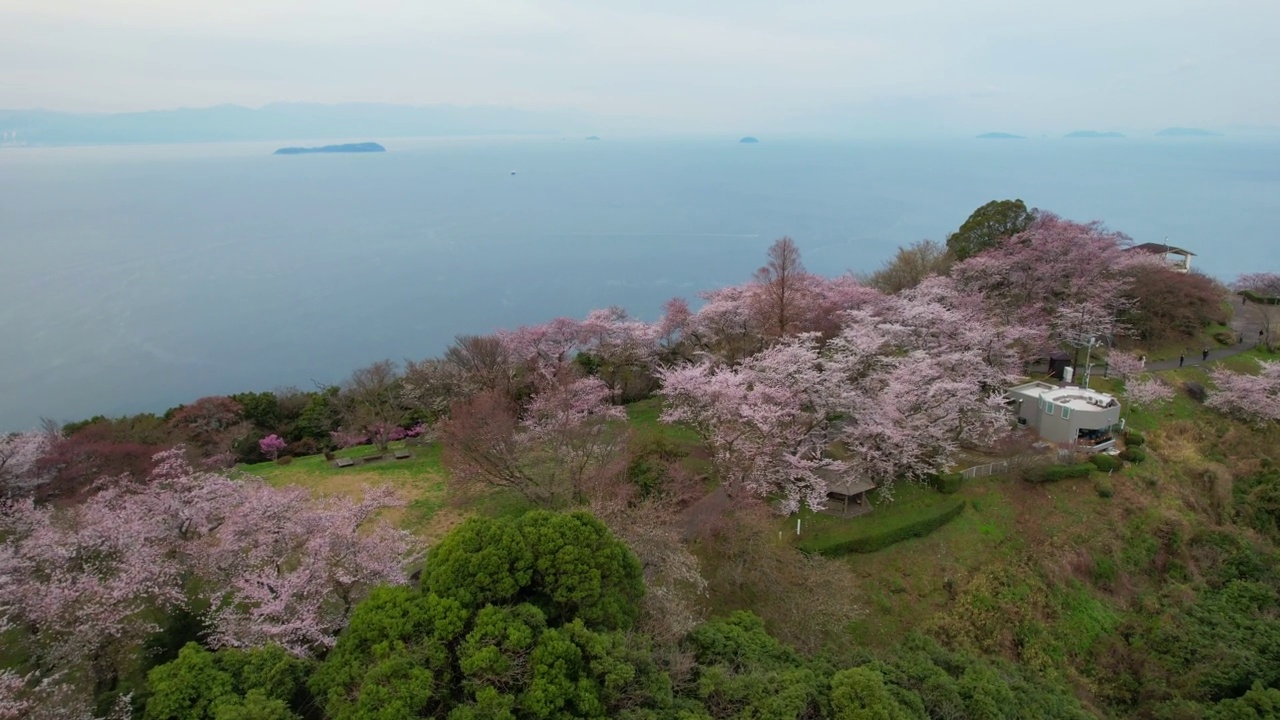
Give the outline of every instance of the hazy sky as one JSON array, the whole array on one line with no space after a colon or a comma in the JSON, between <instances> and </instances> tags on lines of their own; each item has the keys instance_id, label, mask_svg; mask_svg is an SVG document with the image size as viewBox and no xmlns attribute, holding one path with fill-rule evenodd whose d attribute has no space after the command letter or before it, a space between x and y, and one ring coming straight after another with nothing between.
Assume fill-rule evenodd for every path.
<instances>
[{"instance_id":1,"label":"hazy sky","mask_svg":"<svg viewBox=\"0 0 1280 720\"><path fill-rule=\"evenodd\" d=\"M827 129L849 125L1037 131L1280 124L1280 0L900 0L768 3L751 0L457 0L0 0L0 107L111 111L234 103L254 106L276 101L437 103L580 109L698 127Z\"/></svg>"}]
</instances>

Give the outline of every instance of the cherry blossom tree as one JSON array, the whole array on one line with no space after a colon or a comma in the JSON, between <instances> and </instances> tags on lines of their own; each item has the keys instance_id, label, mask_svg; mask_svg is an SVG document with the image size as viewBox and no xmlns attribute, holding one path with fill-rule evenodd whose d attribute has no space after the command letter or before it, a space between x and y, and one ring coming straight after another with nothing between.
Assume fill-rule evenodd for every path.
<instances>
[{"instance_id":1,"label":"cherry blossom tree","mask_svg":"<svg viewBox=\"0 0 1280 720\"><path fill-rule=\"evenodd\" d=\"M1173 389L1158 379L1149 376L1145 378L1126 381L1124 396L1129 404L1138 407L1156 408L1172 399L1175 394Z\"/></svg>"},{"instance_id":2,"label":"cherry blossom tree","mask_svg":"<svg viewBox=\"0 0 1280 720\"><path fill-rule=\"evenodd\" d=\"M0 436L0 502L10 499L30 494L35 486L39 485L47 479L47 474L37 463L48 451L54 440L48 432L25 432Z\"/></svg>"},{"instance_id":3,"label":"cherry blossom tree","mask_svg":"<svg viewBox=\"0 0 1280 720\"><path fill-rule=\"evenodd\" d=\"M1244 307L1262 330L1262 339L1268 349L1275 349L1277 326L1280 326L1280 274L1267 272L1240 275L1231 287L1238 292L1251 294L1253 298L1245 297Z\"/></svg>"},{"instance_id":4,"label":"cherry blossom tree","mask_svg":"<svg viewBox=\"0 0 1280 720\"><path fill-rule=\"evenodd\" d=\"M111 483L74 506L40 506L26 498L11 505L0 519L0 630L34 660L46 678L54 671L85 679L84 692L96 694L113 687L118 669L136 663L138 648L168 610L206 608L214 644L244 646L276 641L301 655L329 648L352 606L374 585L405 582L403 563L409 559L410 537L375 520L378 511L399 503L388 490L367 491L361 499L313 499L301 488L274 488L255 478L232 478L224 473L192 469L181 447L158 455L154 470L145 483Z\"/></svg>"},{"instance_id":5,"label":"cherry blossom tree","mask_svg":"<svg viewBox=\"0 0 1280 720\"><path fill-rule=\"evenodd\" d=\"M514 330L500 332L498 336L506 352L516 364L520 366L534 378L535 385L556 380L570 367L573 358L580 346L582 333L581 323L575 319L561 317L540 325L520 327Z\"/></svg>"},{"instance_id":6,"label":"cherry blossom tree","mask_svg":"<svg viewBox=\"0 0 1280 720\"><path fill-rule=\"evenodd\" d=\"M612 401L619 403L645 395L650 390L653 379L652 372L658 350L660 326L628 318L624 309L616 308L591 311L580 327L578 363L588 368L603 381L610 391Z\"/></svg>"},{"instance_id":7,"label":"cherry blossom tree","mask_svg":"<svg viewBox=\"0 0 1280 720\"><path fill-rule=\"evenodd\" d=\"M764 345L764 328L752 308L754 291L750 285L727 287L698 294L704 302L689 322L688 338L700 351L713 353L725 362L734 363L760 350Z\"/></svg>"},{"instance_id":8,"label":"cherry blossom tree","mask_svg":"<svg viewBox=\"0 0 1280 720\"><path fill-rule=\"evenodd\" d=\"M12 628L18 641L45 667L77 670L93 679L93 686L109 681L116 666L157 628L154 611L171 609L183 601L181 566L172 551L173 539L162 519L115 488L108 488L80 505L62 510L36 505L29 499L17 503L0 521L0 535L7 539L0 549L0 628Z\"/></svg>"},{"instance_id":9,"label":"cherry blossom tree","mask_svg":"<svg viewBox=\"0 0 1280 720\"><path fill-rule=\"evenodd\" d=\"M278 455L287 445L285 441L277 435L271 434L259 440L259 448L262 453L273 460L277 459Z\"/></svg>"},{"instance_id":10,"label":"cherry blossom tree","mask_svg":"<svg viewBox=\"0 0 1280 720\"><path fill-rule=\"evenodd\" d=\"M1109 354L1107 358L1108 372L1126 382L1139 376L1145 372L1145 361L1141 360L1138 356L1131 353L1116 351Z\"/></svg>"},{"instance_id":11,"label":"cherry blossom tree","mask_svg":"<svg viewBox=\"0 0 1280 720\"><path fill-rule=\"evenodd\" d=\"M223 513L216 532L201 549L200 568L212 601L210 641L216 646L253 647L273 643L304 657L330 648L355 604L376 585L405 583L404 562L411 545L410 536L383 523L371 522L381 510L403 504L390 488L367 490L359 501L344 496L314 500L304 487L275 488L252 482L235 496L236 504Z\"/></svg>"},{"instance_id":12,"label":"cherry blossom tree","mask_svg":"<svg viewBox=\"0 0 1280 720\"><path fill-rule=\"evenodd\" d=\"M1058 340L1078 344L1087 337L1110 335L1122 329L1117 320L1129 302L1124 294L1132 281L1129 269L1154 262L1148 254L1124 252L1131 241L1126 235L1108 230L1100 223L1076 223L1047 212L1038 212L1029 228L953 266L951 275L962 289L982 294L998 310L1025 323L1052 326Z\"/></svg>"},{"instance_id":13,"label":"cherry blossom tree","mask_svg":"<svg viewBox=\"0 0 1280 720\"><path fill-rule=\"evenodd\" d=\"M747 359L738 367L714 366L707 362L663 370L661 393L667 401L662 421L689 424L699 435L710 452L715 471L728 494L782 495L782 508L792 512L802 504L819 508L825 503L826 485L821 472L840 469L840 463L822 455L830 439L829 413L838 397L819 361L818 338L810 334L777 345Z\"/></svg>"},{"instance_id":14,"label":"cherry blossom tree","mask_svg":"<svg viewBox=\"0 0 1280 720\"><path fill-rule=\"evenodd\" d=\"M658 332L659 342L663 350L672 351L680 341L684 339L688 332L693 318L693 314L684 298L674 297L665 302L663 306L663 315L658 325Z\"/></svg>"},{"instance_id":15,"label":"cherry blossom tree","mask_svg":"<svg viewBox=\"0 0 1280 720\"><path fill-rule=\"evenodd\" d=\"M887 490L897 479L919 479L946 466L963 445L989 445L1010 429L1002 395L1018 364L1016 352L997 348L1002 338L988 323L978 321L961 302L951 309L913 290L872 310L846 310L841 333L824 343L816 332L788 339L731 366L704 361L663 371L664 421L688 423L700 435L711 454L716 473L728 491L782 497L781 509L790 511L802 504L820 508L825 502L827 476L848 471L874 480ZM850 458L845 464L828 457L833 443L842 445Z\"/></svg>"},{"instance_id":16,"label":"cherry blossom tree","mask_svg":"<svg viewBox=\"0 0 1280 720\"><path fill-rule=\"evenodd\" d=\"M1214 387L1210 392L1205 404L1218 411L1258 425L1280 421L1280 361L1261 361L1259 374L1236 373L1220 366L1210 370L1209 375Z\"/></svg>"}]
</instances>

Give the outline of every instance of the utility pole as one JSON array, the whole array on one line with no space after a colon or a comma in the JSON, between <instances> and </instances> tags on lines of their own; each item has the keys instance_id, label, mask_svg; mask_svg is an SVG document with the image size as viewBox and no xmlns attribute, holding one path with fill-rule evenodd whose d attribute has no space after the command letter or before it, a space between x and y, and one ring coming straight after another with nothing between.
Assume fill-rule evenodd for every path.
<instances>
[{"instance_id":1,"label":"utility pole","mask_svg":"<svg viewBox=\"0 0 1280 720\"><path fill-rule=\"evenodd\" d=\"M1089 385L1090 373L1091 366L1090 362L1092 346L1095 344L1096 338L1091 335L1088 340L1082 386L1083 388L1088 389Z\"/></svg>"}]
</instances>

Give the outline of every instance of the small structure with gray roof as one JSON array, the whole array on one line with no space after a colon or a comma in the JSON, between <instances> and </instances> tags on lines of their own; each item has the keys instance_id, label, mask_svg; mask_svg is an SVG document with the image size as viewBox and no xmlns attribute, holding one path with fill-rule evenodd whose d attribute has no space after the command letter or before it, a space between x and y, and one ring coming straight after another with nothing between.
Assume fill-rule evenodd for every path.
<instances>
[{"instance_id":1,"label":"small structure with gray roof","mask_svg":"<svg viewBox=\"0 0 1280 720\"><path fill-rule=\"evenodd\" d=\"M843 517L854 517L871 512L872 507L867 494L878 486L869 479L856 477L851 468L840 471L828 470L819 470L818 475L827 481L827 502L821 513Z\"/></svg>"},{"instance_id":2,"label":"small structure with gray roof","mask_svg":"<svg viewBox=\"0 0 1280 720\"><path fill-rule=\"evenodd\" d=\"M1120 404L1112 395L1074 386L1059 386L1039 381L1035 381L1012 388L1008 391L1018 423L1035 429L1042 439L1060 445L1074 447L1086 452L1095 452L1115 446L1112 428L1120 422Z\"/></svg>"},{"instance_id":3,"label":"small structure with gray roof","mask_svg":"<svg viewBox=\"0 0 1280 720\"><path fill-rule=\"evenodd\" d=\"M1130 250L1144 252L1150 254L1163 256L1170 268L1178 272L1186 273L1190 271L1191 258L1196 254L1190 251L1163 243L1144 243L1130 248Z\"/></svg>"}]
</instances>

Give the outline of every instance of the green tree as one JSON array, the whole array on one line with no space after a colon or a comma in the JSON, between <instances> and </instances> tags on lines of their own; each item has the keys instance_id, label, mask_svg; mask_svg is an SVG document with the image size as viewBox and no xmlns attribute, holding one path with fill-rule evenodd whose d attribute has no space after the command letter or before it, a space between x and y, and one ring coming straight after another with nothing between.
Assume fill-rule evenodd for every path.
<instances>
[{"instance_id":1,"label":"green tree","mask_svg":"<svg viewBox=\"0 0 1280 720\"><path fill-rule=\"evenodd\" d=\"M422 591L403 587L379 589L355 609L350 624L309 684L332 720L392 720L446 715L453 720L519 718L604 718L671 709L673 701L669 678L656 666L646 637L625 631L633 625L643 590L639 562L599 521L584 513L530 512L516 520L471 519L454 530L430 554L423 572Z\"/></svg>"},{"instance_id":2,"label":"green tree","mask_svg":"<svg viewBox=\"0 0 1280 720\"><path fill-rule=\"evenodd\" d=\"M1204 715L1205 720L1280 720L1280 689L1264 687L1261 683L1255 682L1248 691L1241 697L1221 701L1210 707Z\"/></svg>"},{"instance_id":3,"label":"green tree","mask_svg":"<svg viewBox=\"0 0 1280 720\"><path fill-rule=\"evenodd\" d=\"M307 701L303 684L312 665L289 654L277 645L250 650L226 649L213 653L195 643L189 643L179 651L175 660L152 669L148 675L150 691L143 716L144 720L287 720L298 717L294 710L303 707Z\"/></svg>"},{"instance_id":4,"label":"green tree","mask_svg":"<svg viewBox=\"0 0 1280 720\"><path fill-rule=\"evenodd\" d=\"M546 511L529 512L514 522L472 518L449 535L433 551L421 577L424 591L454 599L466 607L476 609L486 604L517 604L529 601L543 611L554 626L577 618L594 629L623 629L633 625L644 589L640 564L626 545L615 539L603 524L585 512L559 514Z\"/></svg>"},{"instance_id":5,"label":"green tree","mask_svg":"<svg viewBox=\"0 0 1280 720\"><path fill-rule=\"evenodd\" d=\"M889 693L881 673L871 667L857 667L839 671L831 678L831 696L832 716L833 720L910 720L910 716Z\"/></svg>"},{"instance_id":6,"label":"green tree","mask_svg":"<svg viewBox=\"0 0 1280 720\"><path fill-rule=\"evenodd\" d=\"M958 262L997 245L999 241L1027 230L1036 217L1036 209L1029 210L1021 199L992 201L975 210L956 232L949 235L946 240L946 247Z\"/></svg>"}]
</instances>

